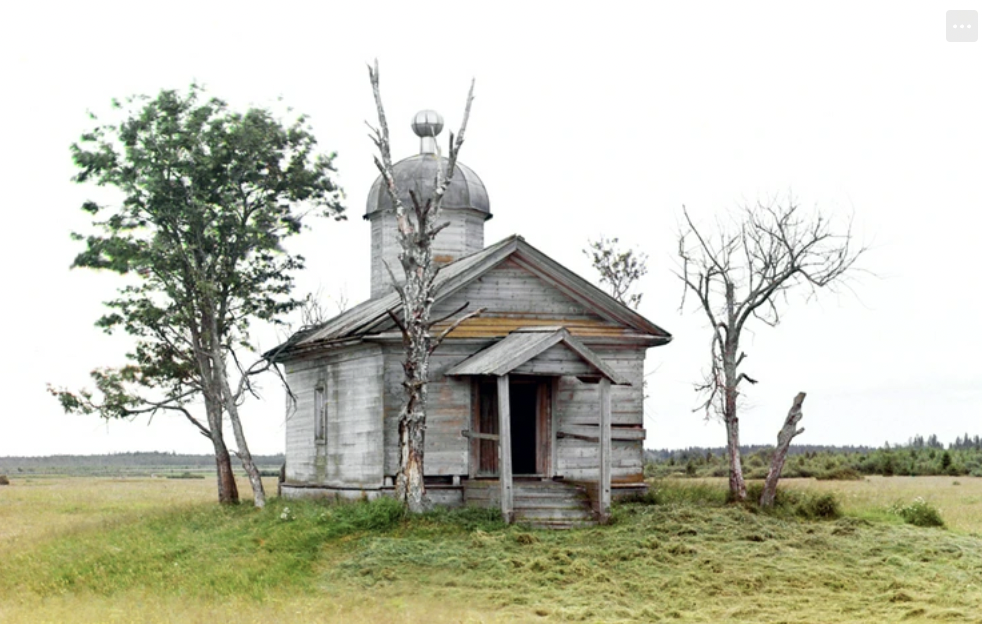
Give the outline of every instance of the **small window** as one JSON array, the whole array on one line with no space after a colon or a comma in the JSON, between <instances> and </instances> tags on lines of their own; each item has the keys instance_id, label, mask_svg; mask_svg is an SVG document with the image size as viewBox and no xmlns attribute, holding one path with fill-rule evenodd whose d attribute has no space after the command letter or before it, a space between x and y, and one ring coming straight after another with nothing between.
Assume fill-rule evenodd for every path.
<instances>
[{"instance_id":1,"label":"small window","mask_svg":"<svg viewBox=\"0 0 982 624\"><path fill-rule=\"evenodd\" d=\"M322 443L326 442L327 434L327 408L325 385L321 382L315 387L314 398L314 420L315 438L317 442Z\"/></svg>"}]
</instances>

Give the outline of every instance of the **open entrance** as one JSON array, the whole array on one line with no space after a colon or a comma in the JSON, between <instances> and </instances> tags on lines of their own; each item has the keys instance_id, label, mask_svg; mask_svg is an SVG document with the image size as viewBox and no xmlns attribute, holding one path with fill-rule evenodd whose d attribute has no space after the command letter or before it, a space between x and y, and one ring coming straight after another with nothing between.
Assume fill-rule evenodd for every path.
<instances>
[{"instance_id":1,"label":"open entrance","mask_svg":"<svg viewBox=\"0 0 982 624\"><path fill-rule=\"evenodd\" d=\"M537 473L537 450L538 446L537 433L538 392L539 386L535 383L512 382L510 389L510 412L511 434L512 468L514 475L529 475Z\"/></svg>"},{"instance_id":2,"label":"open entrance","mask_svg":"<svg viewBox=\"0 0 982 624\"><path fill-rule=\"evenodd\" d=\"M552 377L511 377L509 389L512 471L513 475L550 475L551 431L551 399ZM499 432L497 387L495 379L482 379L475 382L475 408L473 430L481 434L491 434L496 436ZM498 440L476 439L471 444L473 474L479 477L498 477L499 471Z\"/></svg>"}]
</instances>

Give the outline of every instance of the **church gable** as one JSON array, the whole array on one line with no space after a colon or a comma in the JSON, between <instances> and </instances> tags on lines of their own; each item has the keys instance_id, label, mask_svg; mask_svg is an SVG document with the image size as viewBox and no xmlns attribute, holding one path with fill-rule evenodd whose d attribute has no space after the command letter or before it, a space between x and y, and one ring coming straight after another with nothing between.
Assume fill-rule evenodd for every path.
<instances>
[{"instance_id":1,"label":"church gable","mask_svg":"<svg viewBox=\"0 0 982 624\"><path fill-rule=\"evenodd\" d=\"M442 267L435 280L437 295L431 318L438 321L433 330L436 335L448 327L466 302L468 312L484 308L484 312L457 327L450 336L457 338L501 338L522 327L561 326L580 338L627 338L653 346L670 342L671 335L533 247L518 236L511 236L489 247ZM390 316L402 314L399 295L393 292L369 300L316 327L303 330L264 356L273 360L286 360L295 355L345 341L397 331Z\"/></svg>"},{"instance_id":2,"label":"church gable","mask_svg":"<svg viewBox=\"0 0 982 624\"><path fill-rule=\"evenodd\" d=\"M558 325L567 327L574 335L620 333L624 326L606 320L512 258L508 258L472 281L456 292L438 301L431 316L437 319L445 317L467 304L466 312L484 308L480 316L466 321L452 333L452 337L497 337L504 336L521 327Z\"/></svg>"}]
</instances>

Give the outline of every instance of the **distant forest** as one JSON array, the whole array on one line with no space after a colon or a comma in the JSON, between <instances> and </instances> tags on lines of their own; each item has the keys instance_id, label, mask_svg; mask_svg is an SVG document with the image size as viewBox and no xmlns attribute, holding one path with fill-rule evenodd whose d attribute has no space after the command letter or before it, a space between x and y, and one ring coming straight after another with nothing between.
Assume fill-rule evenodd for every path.
<instances>
[{"instance_id":1,"label":"distant forest","mask_svg":"<svg viewBox=\"0 0 982 624\"><path fill-rule=\"evenodd\" d=\"M97 476L148 476L154 474L169 476L174 474L211 472L215 470L215 458L211 455L196 455L161 452L129 452L100 455L56 455L40 457L0 457L0 475L17 476L67 474L77 474ZM253 459L264 474L277 474L284 461L284 454L271 455L254 455ZM234 461L235 469L239 468Z\"/></svg>"},{"instance_id":2,"label":"distant forest","mask_svg":"<svg viewBox=\"0 0 982 624\"><path fill-rule=\"evenodd\" d=\"M966 434L946 446L934 435L913 437L905 444L884 443L883 447L815 445L792 445L782 475L786 477L815 477L821 479L860 479L865 475L906 475L915 476L944 475L959 476L968 475L982 477L982 437ZM727 476L726 449L722 447L692 447L678 450L645 450L645 475L654 477L676 475L703 477L711 476L722 477ZM765 478L774 448L770 445L740 446L747 478Z\"/></svg>"}]
</instances>

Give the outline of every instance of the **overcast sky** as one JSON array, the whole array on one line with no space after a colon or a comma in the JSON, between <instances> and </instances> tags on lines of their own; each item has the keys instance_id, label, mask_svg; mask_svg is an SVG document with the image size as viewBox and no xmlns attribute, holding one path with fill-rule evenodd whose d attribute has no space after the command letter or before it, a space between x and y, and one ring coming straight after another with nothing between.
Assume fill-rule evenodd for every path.
<instances>
[{"instance_id":1,"label":"overcast sky","mask_svg":"<svg viewBox=\"0 0 982 624\"><path fill-rule=\"evenodd\" d=\"M615 236L650 255L641 313L676 336L670 345L648 351L647 447L723 446L723 426L691 411L698 403L693 387L707 363L710 332L695 309L679 312L681 285L672 274L675 237L684 204L703 225L749 201L791 193L804 205L854 220L855 234L873 248L862 264L877 276L861 276L850 291L807 302L792 295L781 327L758 327L744 339L747 373L756 378L742 420L745 443L772 443L795 392L808 391L800 443L880 445L934 432L946 443L963 433L982 434L979 238L982 225L982 43L946 43L945 9L982 8L977 0L946 4L881 2L761 3L493 2L172 2L11 3L0 10L0 111L3 122L0 179L5 204L0 263L3 273L0 456L151 450L208 453L211 447L191 426L174 415L107 424L94 417L64 415L45 385L80 387L93 367L120 364L127 344L92 327L117 278L68 268L80 246L68 237L88 224L79 206L93 191L75 184L68 146L92 125L85 113L108 111L111 99L199 82L237 108L258 105L307 113L324 150L338 152L339 181L347 192L348 222L319 221L291 247L309 258L297 288L357 304L369 293L369 227L361 218L375 171L363 121L375 115L365 64L378 57L396 159L416 153L419 145L408 124L417 109L435 108L453 129L459 124L468 82L476 77L476 98L461 160L482 176L492 201L486 243L516 233L574 271L594 279L581 248L600 234ZM246 427L255 453L283 451L283 393L270 378L263 402L250 406ZM270 348L282 337L267 331L260 346Z\"/></svg>"}]
</instances>

